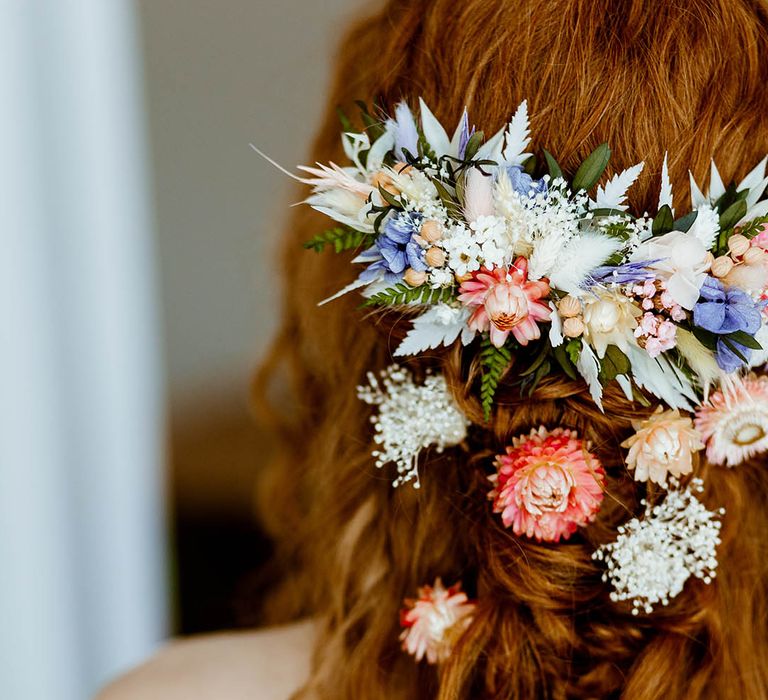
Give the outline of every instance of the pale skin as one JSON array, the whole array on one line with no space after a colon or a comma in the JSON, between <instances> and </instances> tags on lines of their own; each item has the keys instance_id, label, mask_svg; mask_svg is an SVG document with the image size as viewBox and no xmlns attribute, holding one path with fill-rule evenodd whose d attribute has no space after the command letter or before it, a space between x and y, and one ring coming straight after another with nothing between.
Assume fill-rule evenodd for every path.
<instances>
[{"instance_id":1,"label":"pale skin","mask_svg":"<svg viewBox=\"0 0 768 700\"><path fill-rule=\"evenodd\" d=\"M94 700L287 700L303 683L308 677L315 630L313 622L306 621L284 626L248 632L228 632L173 641L148 661L107 686Z\"/></svg>"}]
</instances>

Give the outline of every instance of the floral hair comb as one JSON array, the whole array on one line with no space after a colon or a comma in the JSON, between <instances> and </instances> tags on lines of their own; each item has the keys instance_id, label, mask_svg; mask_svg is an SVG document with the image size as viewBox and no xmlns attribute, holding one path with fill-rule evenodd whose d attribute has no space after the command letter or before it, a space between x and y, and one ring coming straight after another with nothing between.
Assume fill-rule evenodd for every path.
<instances>
[{"instance_id":1,"label":"floral hair comb","mask_svg":"<svg viewBox=\"0 0 768 700\"><path fill-rule=\"evenodd\" d=\"M301 168L313 190L306 202L341 224L307 241L308 249L357 250L352 263L360 272L338 295L359 289L367 307L407 307L413 314L412 328L394 354L400 357L459 342L479 353L483 369L479 393L487 416L499 381L513 360L520 383L530 390L546 375L556 372L584 379L598 405L606 385L616 381L629 400L662 401L670 408L691 411L723 377L765 362L768 336L763 320L768 272L768 212L766 159L738 184L725 187L714 163L706 196L691 177L692 212L676 212L665 158L657 214L637 216L628 211L627 192L644 167L641 162L599 184L611 157L607 143L596 148L569 178L545 149L543 170L530 152L527 106L523 101L507 127L485 141L483 132L470 128L466 111L451 139L422 100L418 122L406 104L397 105L394 118L377 120L364 110L365 131L356 132L346 120L342 141L351 166L332 164Z\"/></svg>"},{"instance_id":2,"label":"floral hair comb","mask_svg":"<svg viewBox=\"0 0 768 700\"><path fill-rule=\"evenodd\" d=\"M706 193L690 178L692 211L677 211L665 156L656 214L630 212L626 194L644 168L643 162L606 178L611 151L602 143L570 174L543 148L539 159L531 153L527 102L522 102L507 126L489 138L471 125L466 109L451 137L421 99L418 120L406 103L398 104L392 117L361 106L363 129L358 131L343 114L342 145L350 164L303 166L300 181L313 188L305 202L339 224L307 241L306 249L356 253L350 258L357 277L322 304L355 290L363 297L363 306L408 311L412 326L393 354L399 358L457 344L478 358L481 369L478 394L487 421L502 377L531 393L544 377L558 373L583 383L601 410L605 388L615 384L628 400L657 410L633 425L635 433L623 443L634 479L670 488L664 503L647 505L643 519L629 521L615 542L598 549L595 559L605 562L616 600L634 600L634 612L647 611L677 594L690 574L709 582L715 573L720 513L707 511L694 494L703 488L695 476L688 487L680 481L693 472L693 455L703 449L711 463L732 466L768 448L768 380L754 371L768 361L768 179L765 158L739 183L725 185L713 161ZM516 438L496 460L489 496L494 511L515 534L552 542L562 541L593 520L601 504L605 471L589 445L567 426L531 426L532 433ZM440 450L465 440L467 424L441 377L433 374L418 386L409 372L395 366L359 389L359 398L380 409L375 417L378 467L393 461L399 473L395 485L418 478L418 453L432 445ZM470 620L465 598L446 592L439 583L420 592L424 615L448 602L462 611L460 628ZM404 633L406 647L419 658L443 659L446 647L424 648L425 634ZM674 573L659 578L663 560L675 561ZM419 427L418 416L432 416Z\"/></svg>"}]
</instances>

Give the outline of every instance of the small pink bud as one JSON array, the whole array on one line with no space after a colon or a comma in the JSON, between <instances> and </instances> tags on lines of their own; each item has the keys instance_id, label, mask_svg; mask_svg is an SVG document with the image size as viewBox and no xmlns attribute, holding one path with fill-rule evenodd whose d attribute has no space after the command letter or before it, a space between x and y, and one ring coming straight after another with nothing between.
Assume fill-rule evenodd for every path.
<instances>
[{"instance_id":1,"label":"small pink bud","mask_svg":"<svg viewBox=\"0 0 768 700\"><path fill-rule=\"evenodd\" d=\"M751 247L744 253L743 258L744 262L749 265L755 265L763 263L766 259L764 251L758 247Z\"/></svg>"},{"instance_id":2,"label":"small pink bud","mask_svg":"<svg viewBox=\"0 0 768 700\"><path fill-rule=\"evenodd\" d=\"M446 257L444 251L436 247L430 247L425 254L425 261L430 267L439 268L444 265Z\"/></svg>"},{"instance_id":3,"label":"small pink bud","mask_svg":"<svg viewBox=\"0 0 768 700\"><path fill-rule=\"evenodd\" d=\"M408 268L405 272L403 278L406 283L412 287L418 287L424 284L427 278L426 272L416 270L412 268Z\"/></svg>"},{"instance_id":4,"label":"small pink bud","mask_svg":"<svg viewBox=\"0 0 768 700\"><path fill-rule=\"evenodd\" d=\"M441 224L434 220L425 220L422 224L419 234L422 238L428 242L433 243L440 239L443 234Z\"/></svg>"},{"instance_id":5,"label":"small pink bud","mask_svg":"<svg viewBox=\"0 0 768 700\"><path fill-rule=\"evenodd\" d=\"M563 332L566 337L573 338L580 337L584 331L584 324L581 318L577 317L566 318L563 324Z\"/></svg>"},{"instance_id":6,"label":"small pink bud","mask_svg":"<svg viewBox=\"0 0 768 700\"><path fill-rule=\"evenodd\" d=\"M749 239L740 234L733 234L728 240L728 248L731 254L738 257L744 255L750 246Z\"/></svg>"},{"instance_id":7,"label":"small pink bud","mask_svg":"<svg viewBox=\"0 0 768 700\"><path fill-rule=\"evenodd\" d=\"M734 266L733 260L727 256L720 256L713 261L711 268L711 272L714 277L721 278L727 276Z\"/></svg>"},{"instance_id":8,"label":"small pink bud","mask_svg":"<svg viewBox=\"0 0 768 700\"><path fill-rule=\"evenodd\" d=\"M563 318L572 318L580 315L582 310L580 301L575 297L569 294L562 298L557 304L558 311Z\"/></svg>"}]
</instances>

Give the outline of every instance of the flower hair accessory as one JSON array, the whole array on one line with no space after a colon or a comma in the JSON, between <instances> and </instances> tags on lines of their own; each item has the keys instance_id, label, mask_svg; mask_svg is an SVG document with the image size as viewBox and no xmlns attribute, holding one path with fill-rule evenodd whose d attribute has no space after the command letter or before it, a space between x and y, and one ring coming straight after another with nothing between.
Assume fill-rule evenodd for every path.
<instances>
[{"instance_id":1,"label":"flower hair accessory","mask_svg":"<svg viewBox=\"0 0 768 700\"><path fill-rule=\"evenodd\" d=\"M375 441L380 447L372 453L379 468L390 462L395 464L398 474L393 483L396 487L410 481L414 481L414 488L420 488L418 468L418 456L423 449L434 445L438 452L462 442L467 434L468 421L455 404L442 375L429 373L422 384L416 384L409 370L392 364L378 376L368 373L368 386L358 386L358 397L366 403L378 407L378 411L371 420L375 428Z\"/></svg>"},{"instance_id":2,"label":"flower hair accessory","mask_svg":"<svg viewBox=\"0 0 768 700\"><path fill-rule=\"evenodd\" d=\"M600 463L574 431L560 428L550 431L541 427L528 435L514 438L512 446L507 447L506 454L498 456L496 461L497 473L489 478L496 485L489 495L493 502L493 512L500 513L505 527L511 527L516 534L554 542L569 538L578 528L593 520L603 498L604 471Z\"/></svg>"},{"instance_id":3,"label":"flower hair accessory","mask_svg":"<svg viewBox=\"0 0 768 700\"><path fill-rule=\"evenodd\" d=\"M742 381L732 382L728 386L714 392L706 403L697 409L695 422L702 439L707 443L706 456L712 463L729 466L734 466L759 453L768 450L768 377L751 374Z\"/></svg>"},{"instance_id":4,"label":"flower hair accessory","mask_svg":"<svg viewBox=\"0 0 768 700\"><path fill-rule=\"evenodd\" d=\"M417 599L405 599L405 606L400 615L401 626L404 628L400 637L404 650L419 661L426 657L428 663L433 664L444 662L449 657L455 642L471 622L476 606L461 589L461 584L457 583L446 589L443 585L441 579L437 578L433 586L426 585L419 588Z\"/></svg>"},{"instance_id":5,"label":"flower hair accessory","mask_svg":"<svg viewBox=\"0 0 768 700\"><path fill-rule=\"evenodd\" d=\"M656 604L667 605L671 599L681 592L690 575L709 583L715 577L717 565L716 548L720 541L721 522L717 518L725 513L722 508L716 513L707 510L693 492L703 492L703 481L695 477L687 488L679 489L679 482L672 477L670 490L661 504L654 506L646 504L644 519L634 519L619 528L619 535L615 542L600 547L593 555L594 559L605 562L607 569L602 578L614 586L611 599L615 601L632 601L634 615L642 611L650 614Z\"/></svg>"},{"instance_id":6,"label":"flower hair accessory","mask_svg":"<svg viewBox=\"0 0 768 700\"><path fill-rule=\"evenodd\" d=\"M691 179L692 211L677 211L665 158L656 216L632 214L626 201L628 190L643 170L642 162L605 179L611 153L607 144L599 145L572 174L565 173L547 150L540 161L530 150L530 128L526 101L521 104L506 127L488 139L471 125L466 111L451 137L421 100L418 119L404 102L397 106L393 117L363 111L364 130L357 132L345 118L342 144L351 164L302 167L312 193L306 201L339 224L307 242L307 247L319 251L329 246L339 253L355 248L356 278L338 293L359 290L367 307L406 309L414 323L394 355L415 355L434 348L459 343L480 359L479 395L487 418L491 412L498 382L514 359L516 380L530 391L548 374L559 373L583 379L599 406L606 387L616 383L630 401L639 397L690 413L722 379L765 359L760 340L768 335L763 309L768 292L768 204L764 160L739 183L725 186L713 162L707 194Z\"/></svg>"},{"instance_id":7,"label":"flower hair accessory","mask_svg":"<svg viewBox=\"0 0 768 700\"><path fill-rule=\"evenodd\" d=\"M622 443L622 447L629 448L627 459L627 466L635 471L635 479L639 481L652 481L662 486L666 486L668 474L677 477L691 473L693 469L693 454L702 449L704 445L689 416L682 416L677 409L664 411L660 405L654 414L644 420L632 422L636 433Z\"/></svg>"}]
</instances>

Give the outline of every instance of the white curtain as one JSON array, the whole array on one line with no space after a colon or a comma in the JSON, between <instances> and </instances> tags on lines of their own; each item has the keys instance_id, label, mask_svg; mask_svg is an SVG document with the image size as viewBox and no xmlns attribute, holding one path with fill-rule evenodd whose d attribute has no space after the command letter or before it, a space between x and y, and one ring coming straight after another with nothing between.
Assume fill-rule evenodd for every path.
<instances>
[{"instance_id":1,"label":"white curtain","mask_svg":"<svg viewBox=\"0 0 768 700\"><path fill-rule=\"evenodd\" d=\"M139 64L134 9L129 0L0 0L0 363L0 698L11 700L84 700L111 676L143 658L166 633L167 608L163 502L163 419L157 318Z\"/></svg>"}]
</instances>

